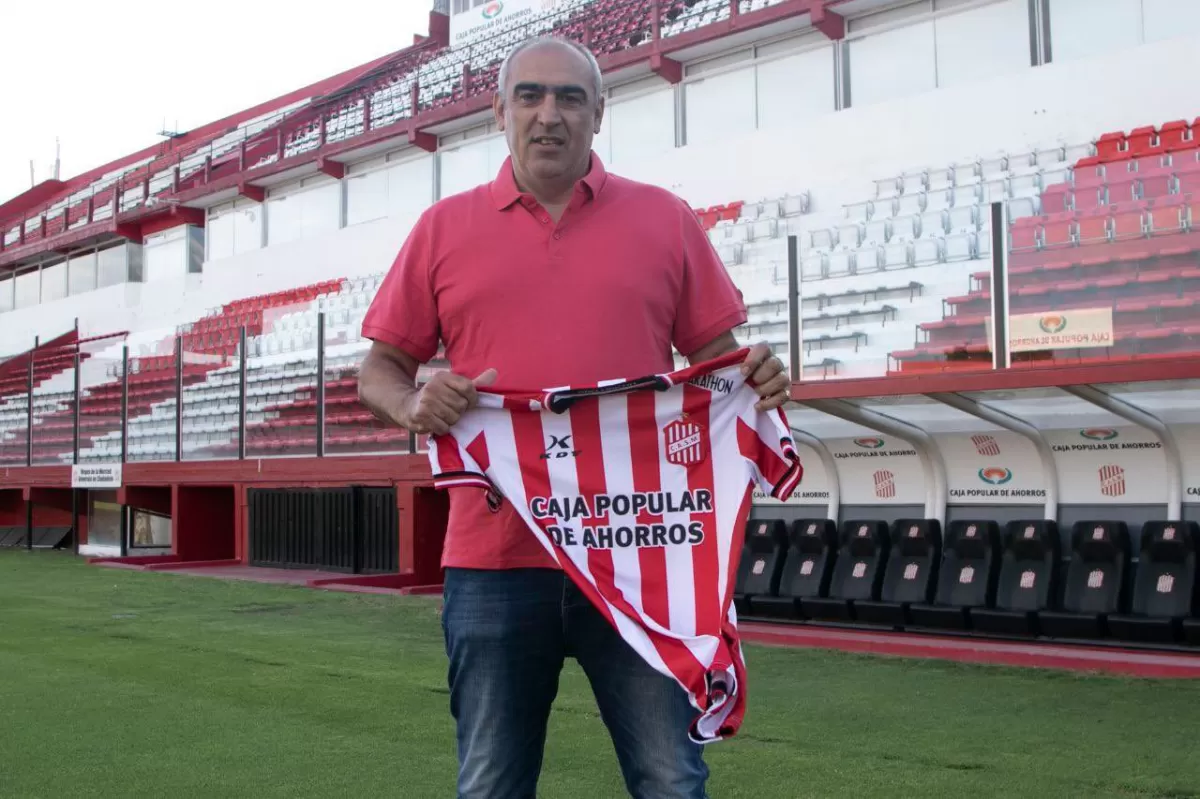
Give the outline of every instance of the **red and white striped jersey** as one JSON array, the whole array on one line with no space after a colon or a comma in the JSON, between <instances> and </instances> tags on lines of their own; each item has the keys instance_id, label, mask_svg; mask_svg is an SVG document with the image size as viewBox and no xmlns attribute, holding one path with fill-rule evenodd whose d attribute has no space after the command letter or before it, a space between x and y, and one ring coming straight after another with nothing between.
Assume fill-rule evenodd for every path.
<instances>
[{"instance_id":1,"label":"red and white striped jersey","mask_svg":"<svg viewBox=\"0 0 1200 799\"><path fill-rule=\"evenodd\" d=\"M756 411L757 394L740 371L746 350L682 370L643 378L531 392L488 390L446 435L431 438L429 454L437 487L486 489L495 509L506 498L546 550L631 646L655 669L678 680L700 713L688 731L694 741L705 743L736 735L745 711L745 669L731 599L754 485L777 498L788 497L801 480L802 469L784 413Z\"/></svg>"}]
</instances>

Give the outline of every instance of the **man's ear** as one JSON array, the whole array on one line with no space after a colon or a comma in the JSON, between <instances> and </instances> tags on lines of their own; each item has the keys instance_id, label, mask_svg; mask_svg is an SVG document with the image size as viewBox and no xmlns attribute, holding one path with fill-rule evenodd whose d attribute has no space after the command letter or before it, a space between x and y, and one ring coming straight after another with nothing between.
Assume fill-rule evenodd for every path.
<instances>
[{"instance_id":1,"label":"man's ear","mask_svg":"<svg viewBox=\"0 0 1200 799\"><path fill-rule=\"evenodd\" d=\"M597 105L594 123L594 134L599 134L601 130L605 108L605 98L601 95L597 101Z\"/></svg>"},{"instance_id":2,"label":"man's ear","mask_svg":"<svg viewBox=\"0 0 1200 799\"><path fill-rule=\"evenodd\" d=\"M505 131L504 112L504 99L500 93L496 92L493 97L493 113L499 131Z\"/></svg>"}]
</instances>

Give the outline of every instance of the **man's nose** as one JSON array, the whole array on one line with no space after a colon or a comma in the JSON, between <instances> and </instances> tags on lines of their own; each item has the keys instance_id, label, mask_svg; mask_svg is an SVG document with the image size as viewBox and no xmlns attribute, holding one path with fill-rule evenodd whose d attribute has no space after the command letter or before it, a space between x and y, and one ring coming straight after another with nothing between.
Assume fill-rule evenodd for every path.
<instances>
[{"instance_id":1,"label":"man's nose","mask_svg":"<svg viewBox=\"0 0 1200 799\"><path fill-rule=\"evenodd\" d=\"M556 95L551 92L547 92L540 103L537 114L538 122L545 126L549 127L558 124L561 120Z\"/></svg>"}]
</instances>

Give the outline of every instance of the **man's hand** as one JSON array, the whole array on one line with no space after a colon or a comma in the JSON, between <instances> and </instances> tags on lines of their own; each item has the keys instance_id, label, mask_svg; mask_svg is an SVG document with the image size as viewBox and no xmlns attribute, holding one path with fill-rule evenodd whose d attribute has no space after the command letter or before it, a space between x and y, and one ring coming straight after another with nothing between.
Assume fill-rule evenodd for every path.
<instances>
[{"instance_id":1,"label":"man's hand","mask_svg":"<svg viewBox=\"0 0 1200 799\"><path fill-rule=\"evenodd\" d=\"M449 372L437 372L420 390L408 396L400 417L402 425L417 434L441 435L447 433L466 411L477 404L477 387L490 385L497 376L496 370L489 369L473 379Z\"/></svg>"},{"instance_id":2,"label":"man's hand","mask_svg":"<svg viewBox=\"0 0 1200 799\"><path fill-rule=\"evenodd\" d=\"M791 381L781 360L773 355L769 345L764 342L760 342L752 347L742 365L742 374L749 376L749 381L762 398L756 405L756 409L762 411L771 410L783 406L790 398Z\"/></svg>"}]
</instances>

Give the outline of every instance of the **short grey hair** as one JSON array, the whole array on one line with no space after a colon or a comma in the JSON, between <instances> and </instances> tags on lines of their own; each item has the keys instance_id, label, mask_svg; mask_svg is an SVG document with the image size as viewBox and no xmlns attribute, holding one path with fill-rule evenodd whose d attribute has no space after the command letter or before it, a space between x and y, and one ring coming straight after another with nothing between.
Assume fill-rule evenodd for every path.
<instances>
[{"instance_id":1,"label":"short grey hair","mask_svg":"<svg viewBox=\"0 0 1200 799\"><path fill-rule=\"evenodd\" d=\"M529 39L519 44L510 51L501 64L498 77L497 91L502 97L506 97L506 88L509 82L509 73L512 60L523 51L539 45L554 43L563 44L573 49L584 57L589 65L592 74L595 96L596 100L601 97L603 89L603 78L601 69L595 56L589 48L584 45L570 39L563 37L545 35Z\"/></svg>"}]
</instances>

